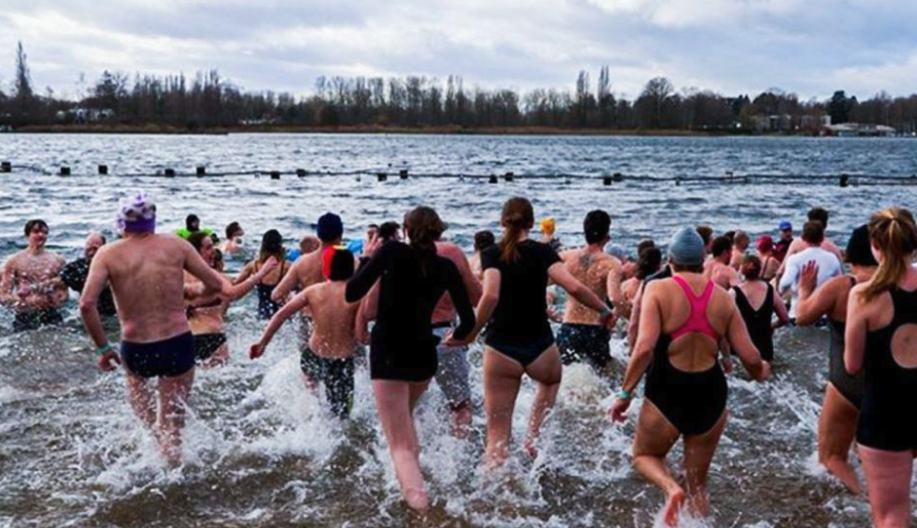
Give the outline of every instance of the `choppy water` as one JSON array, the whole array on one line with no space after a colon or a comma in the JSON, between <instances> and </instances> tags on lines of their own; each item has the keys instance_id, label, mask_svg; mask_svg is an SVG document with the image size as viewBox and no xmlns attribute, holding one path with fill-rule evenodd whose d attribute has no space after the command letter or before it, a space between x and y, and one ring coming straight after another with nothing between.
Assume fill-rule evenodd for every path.
<instances>
[{"instance_id":1,"label":"choppy water","mask_svg":"<svg viewBox=\"0 0 917 528\"><path fill-rule=\"evenodd\" d=\"M480 349L471 350L476 430L470 442L452 439L438 389L434 385L418 409L422 459L436 507L428 519L416 519L404 512L375 413L366 369L359 369L355 410L350 424L338 425L299 381L296 329L290 324L278 336L265 359L249 363L244 351L261 330L251 297L231 308L227 326L233 361L226 368L197 371L182 468L168 471L125 401L123 375L99 373L71 301L65 328L10 335L10 313L0 315L0 526L133 526L282 527L286 526L555 527L653 527L663 499L631 469L629 453L634 425L612 426L604 417L618 379L609 384L581 366L566 369L558 406L546 425L540 457L533 464L517 453L505 475L481 474L482 436ZM83 236L92 229L111 230L113 205L125 193L143 189L157 197L162 227L177 228L190 211L217 229L236 219L244 225L251 248L262 231L277 227L293 244L326 209L342 213L350 236L359 236L366 223L395 219L417 204L433 205L450 225L448 235L465 246L476 229L498 229L499 207L509 195L530 196L539 216L555 216L562 240L574 244L584 212L601 207L614 215L613 236L626 245L648 236L663 239L677 227L708 222L720 231L742 227L757 236L785 218L800 226L807 208L821 204L832 212L829 234L840 242L876 208L894 204L915 208L914 187L840 188L836 185L704 186L627 182L604 188L598 180L559 179L490 184L470 180L424 179L378 183L371 177L281 178L123 178L119 174L150 173L168 166L185 173L202 164L211 172L285 170L369 171L406 164L416 173L610 174L716 177L724 173L909 175L917 173L917 142L905 140L835 140L747 138L605 138L261 135L201 136L73 136L0 134L0 159L54 173L59 165L71 165L74 176L63 178L20 169L0 177L0 259L23 245L21 230L26 218L43 217L52 225L49 246L70 259L79 255ZM826 331L816 329L778 330L776 377L762 386L735 375L730 378L731 418L710 475L714 518L705 524L685 521L682 526L795 527L856 527L870 524L866 500L849 496L819 468L815 455L815 428L827 372ZM535 390L526 382L517 405L515 437L522 434ZM93 176L99 163L109 164L112 176ZM615 352L622 365L626 354L616 340Z\"/></svg>"}]
</instances>

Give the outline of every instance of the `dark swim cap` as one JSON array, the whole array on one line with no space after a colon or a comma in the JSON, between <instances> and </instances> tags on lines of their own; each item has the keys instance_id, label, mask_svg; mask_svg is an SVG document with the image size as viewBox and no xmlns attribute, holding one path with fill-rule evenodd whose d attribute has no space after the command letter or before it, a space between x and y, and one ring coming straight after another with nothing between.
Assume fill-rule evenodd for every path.
<instances>
[{"instance_id":1,"label":"dark swim cap","mask_svg":"<svg viewBox=\"0 0 917 528\"><path fill-rule=\"evenodd\" d=\"M322 271L325 278L334 281L344 281L351 278L354 272L355 267L353 254L343 246L327 247L322 253Z\"/></svg>"},{"instance_id":2,"label":"dark swim cap","mask_svg":"<svg viewBox=\"0 0 917 528\"><path fill-rule=\"evenodd\" d=\"M851 235L846 250L846 262L852 265L868 267L879 266L871 250L871 245L868 226L864 224L854 230Z\"/></svg>"},{"instance_id":3,"label":"dark swim cap","mask_svg":"<svg viewBox=\"0 0 917 528\"><path fill-rule=\"evenodd\" d=\"M343 234L343 224L341 218L336 214L328 212L323 215L318 219L317 228L316 230L318 238L323 242L333 242L341 238Z\"/></svg>"}]
</instances>

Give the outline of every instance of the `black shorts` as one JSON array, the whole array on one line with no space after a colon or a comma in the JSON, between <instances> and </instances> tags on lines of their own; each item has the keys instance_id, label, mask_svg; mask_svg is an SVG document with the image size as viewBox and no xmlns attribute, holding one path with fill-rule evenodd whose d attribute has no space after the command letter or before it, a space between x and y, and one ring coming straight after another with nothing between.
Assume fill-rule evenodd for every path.
<instances>
[{"instance_id":1,"label":"black shorts","mask_svg":"<svg viewBox=\"0 0 917 528\"><path fill-rule=\"evenodd\" d=\"M304 375L316 383L322 383L325 387L325 392L333 413L340 418L347 418L352 407L354 388L354 358L324 358L317 355L307 347L301 352L301 369Z\"/></svg>"},{"instance_id":2,"label":"black shorts","mask_svg":"<svg viewBox=\"0 0 917 528\"><path fill-rule=\"evenodd\" d=\"M20 312L16 313L13 325L13 332L21 332L30 330L34 330L46 325L57 325L62 323L63 319L59 311L55 308L47 308L49 309Z\"/></svg>"},{"instance_id":3,"label":"black shorts","mask_svg":"<svg viewBox=\"0 0 917 528\"><path fill-rule=\"evenodd\" d=\"M164 377L176 377L184 374L195 367L194 343L191 331L162 341L147 343L134 343L125 341L121 343L120 352L122 361L129 372L134 375L141 378Z\"/></svg>"},{"instance_id":4,"label":"black shorts","mask_svg":"<svg viewBox=\"0 0 917 528\"><path fill-rule=\"evenodd\" d=\"M568 365L586 360L595 370L605 370L611 361L610 346L609 342L611 337L610 331L605 326L581 324L565 323L560 326L557 336L557 343L563 364Z\"/></svg>"},{"instance_id":5,"label":"black shorts","mask_svg":"<svg viewBox=\"0 0 917 528\"><path fill-rule=\"evenodd\" d=\"M198 334L193 336L195 357L198 362L206 361L228 341L224 333L208 333L206 334Z\"/></svg>"}]
</instances>

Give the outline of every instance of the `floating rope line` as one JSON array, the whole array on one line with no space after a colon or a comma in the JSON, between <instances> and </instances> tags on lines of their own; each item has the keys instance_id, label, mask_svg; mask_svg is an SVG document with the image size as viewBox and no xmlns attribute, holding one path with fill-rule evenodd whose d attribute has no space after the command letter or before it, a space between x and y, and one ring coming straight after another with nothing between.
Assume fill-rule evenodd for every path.
<instances>
[{"instance_id":1,"label":"floating rope line","mask_svg":"<svg viewBox=\"0 0 917 528\"><path fill-rule=\"evenodd\" d=\"M600 181L605 186L622 183L673 183L677 186L697 184L710 185L773 185L777 184L858 186L908 186L917 185L917 174L906 176L858 174L800 174L760 173L738 174L727 170L723 176L659 176L644 174L625 175L619 172L611 174L543 173L517 174L513 172L495 173L463 173L445 172L413 173L404 168L341 170L308 170L300 168L293 170L267 170L263 169L210 172L203 166L197 166L195 172L178 172L174 168L166 167L150 172L129 173L111 172L108 165L98 165L96 174L83 173L73 174L70 166L62 166L55 170L49 170L35 165L14 165L6 160L0 164L0 173L27 172L44 175L75 176L107 176L119 178L213 178L251 176L256 177L265 176L277 180L284 176L295 176L299 178L354 177L358 179L375 177L378 182L384 182L390 178L403 180L414 179L426 179L486 180L490 183L511 182L518 180L544 180L570 182L575 181Z\"/></svg>"}]
</instances>

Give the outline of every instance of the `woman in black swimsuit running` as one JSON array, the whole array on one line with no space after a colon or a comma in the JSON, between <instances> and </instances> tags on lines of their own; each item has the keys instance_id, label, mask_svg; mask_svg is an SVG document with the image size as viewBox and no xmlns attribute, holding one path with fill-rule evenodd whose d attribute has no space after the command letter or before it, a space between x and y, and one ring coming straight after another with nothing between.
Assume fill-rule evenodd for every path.
<instances>
[{"instance_id":1,"label":"woman in black swimsuit running","mask_svg":"<svg viewBox=\"0 0 917 528\"><path fill-rule=\"evenodd\" d=\"M855 472L847 458L854 440L864 386L863 372L855 376L847 373L844 364L845 332L849 294L854 286L871 280L878 265L872 253L869 237L868 226L864 225L853 231L845 252L846 260L850 267L850 275L840 276L831 279L816 289L818 268L813 261L803 267L800 277L796 324L800 326L813 324L826 315L830 332L829 343L829 377L818 425L818 461L842 481L853 494L860 494L861 487Z\"/></svg>"},{"instance_id":2,"label":"woman in black swimsuit running","mask_svg":"<svg viewBox=\"0 0 917 528\"><path fill-rule=\"evenodd\" d=\"M516 197L505 202L502 214L503 237L500 243L484 250L481 257L484 274L483 295L477 307L477 325L465 340L452 339L449 346L464 346L473 341L486 323L490 322L485 341L484 364L484 394L487 425L486 466L493 467L501 465L507 459L512 426L512 416L523 374L527 374L538 383L538 388L524 445L531 456L536 455L535 445L543 420L554 404L561 379L561 361L547 317L546 288L549 279L558 284L581 303L604 315L603 323L609 328L614 317L604 302L569 273L556 252L546 244L530 240L527 236L535 221L531 204L526 198Z\"/></svg>"},{"instance_id":3,"label":"woman in black swimsuit running","mask_svg":"<svg viewBox=\"0 0 917 528\"><path fill-rule=\"evenodd\" d=\"M752 341L765 361L772 362L774 357L773 332L775 328L786 325L790 320L785 306L780 298L775 293L773 286L761 278L761 274L764 269L762 262L756 255L746 255L741 262L740 269L744 278L741 284L732 288L732 293L740 313L745 323ZM778 318L777 324L772 323L775 312Z\"/></svg>"},{"instance_id":4,"label":"woman in black swimsuit running","mask_svg":"<svg viewBox=\"0 0 917 528\"><path fill-rule=\"evenodd\" d=\"M279 309L280 305L271 299L274 290L283 278L290 267L286 260L286 253L283 247L281 234L277 230L271 229L264 233L262 240L259 258L247 264L236 280L237 283L242 282L258 272L267 260L272 257L279 263L278 269L269 273L256 283L258 298L258 317L262 320L269 320Z\"/></svg>"},{"instance_id":5,"label":"woman in black swimsuit running","mask_svg":"<svg viewBox=\"0 0 917 528\"><path fill-rule=\"evenodd\" d=\"M872 279L853 288L849 295L845 341L845 364L847 372L853 375L865 368L865 386L856 433L859 454L865 474L874 523L877 528L905 528L912 525L911 512L911 487L914 457L917 452L917 412L914 402L917 397L917 270L911 265L917 247L917 226L911 212L898 208L889 208L873 215L869 223L872 248L879 266Z\"/></svg>"},{"instance_id":6,"label":"woman in black swimsuit running","mask_svg":"<svg viewBox=\"0 0 917 528\"><path fill-rule=\"evenodd\" d=\"M769 377L770 365L760 358L733 300L728 293L703 277L704 243L695 230L686 227L675 234L669 246L669 262L674 277L647 283L641 308L639 336L628 365L620 394L609 412L614 421L623 421L640 379L648 368L644 400L637 423L633 449L633 463L639 472L664 491L667 499L664 514L666 524L675 526L679 507L688 494L691 508L697 515L708 515L707 476L712 458L726 423L727 383L718 359L720 339L726 339L737 354L752 377L760 381ZM680 436L684 437L684 481L681 485L670 473L665 458Z\"/></svg>"},{"instance_id":7,"label":"woman in black swimsuit running","mask_svg":"<svg viewBox=\"0 0 917 528\"><path fill-rule=\"evenodd\" d=\"M435 242L446 228L433 208L418 207L405 216L404 227L410 241L409 245L395 240L382 244L376 236L366 245L359 269L346 285L345 296L347 302L355 303L367 294L376 282L380 282L376 321L371 333L370 348L370 374L379 417L405 501L414 510L425 512L430 505L419 463L419 446L412 412L417 401L425 391L438 366L437 349L439 338L434 335L431 322L433 309L445 292L449 293L461 321L453 334L458 338L464 338L474 327L475 317L466 289L456 266L451 260L437 256Z\"/></svg>"}]
</instances>

